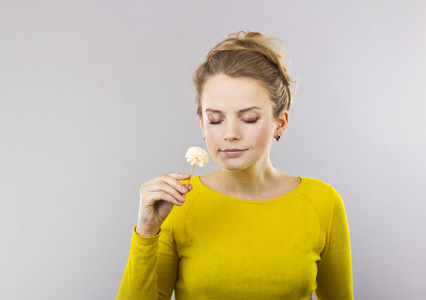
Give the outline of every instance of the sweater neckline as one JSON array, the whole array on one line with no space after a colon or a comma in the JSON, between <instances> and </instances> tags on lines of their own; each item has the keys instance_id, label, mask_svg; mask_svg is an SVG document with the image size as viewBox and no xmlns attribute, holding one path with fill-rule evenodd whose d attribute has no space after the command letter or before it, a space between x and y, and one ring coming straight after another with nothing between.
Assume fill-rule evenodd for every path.
<instances>
[{"instance_id":1,"label":"sweater neckline","mask_svg":"<svg viewBox=\"0 0 426 300\"><path fill-rule=\"evenodd\" d=\"M304 177L298 176L297 177L301 179L301 181L297 187L291 191L285 194L275 198L264 200L250 200L233 197L216 191L210 188L203 183L200 178L200 174L191 178L196 182L197 186L198 185L203 189L220 197L229 199L240 202L249 203L254 203L258 204L265 203L269 203L284 199L289 197L298 192L305 183L305 181L306 181Z\"/></svg>"}]
</instances>

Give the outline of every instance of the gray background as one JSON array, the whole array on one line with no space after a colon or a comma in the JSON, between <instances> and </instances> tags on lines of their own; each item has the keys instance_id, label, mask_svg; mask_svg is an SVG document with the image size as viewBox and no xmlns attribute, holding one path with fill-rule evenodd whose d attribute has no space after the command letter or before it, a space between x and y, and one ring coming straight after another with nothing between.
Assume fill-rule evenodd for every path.
<instances>
[{"instance_id":1,"label":"gray background","mask_svg":"<svg viewBox=\"0 0 426 300\"><path fill-rule=\"evenodd\" d=\"M355 297L359 299L420 299L424 297L426 240L425 135L426 22L424 1L107 1L0 1L0 204L0 299L114 299L127 261L132 228L136 224L140 183L168 171L190 172L190 166L183 157L189 146L204 146L197 119L192 76L210 48L234 31L250 30L281 38L287 46L293 76L299 83L287 130L281 141L272 146L272 161L276 167L287 173L320 179L335 186L345 201L351 236ZM205 168L196 168L196 176L217 169L218 164L212 163Z\"/></svg>"}]
</instances>

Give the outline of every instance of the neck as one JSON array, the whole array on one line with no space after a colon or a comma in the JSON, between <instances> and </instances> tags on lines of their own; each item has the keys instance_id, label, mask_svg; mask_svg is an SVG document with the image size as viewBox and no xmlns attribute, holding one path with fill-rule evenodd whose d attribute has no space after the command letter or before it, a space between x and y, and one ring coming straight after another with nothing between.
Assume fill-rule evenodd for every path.
<instances>
[{"instance_id":1,"label":"neck","mask_svg":"<svg viewBox=\"0 0 426 300\"><path fill-rule=\"evenodd\" d=\"M265 163L265 161L241 170L229 170L222 168L218 170L218 173L221 183L229 192L237 197L250 200L262 198L262 193L269 189L273 179L277 176L278 172L272 165L268 156Z\"/></svg>"}]
</instances>

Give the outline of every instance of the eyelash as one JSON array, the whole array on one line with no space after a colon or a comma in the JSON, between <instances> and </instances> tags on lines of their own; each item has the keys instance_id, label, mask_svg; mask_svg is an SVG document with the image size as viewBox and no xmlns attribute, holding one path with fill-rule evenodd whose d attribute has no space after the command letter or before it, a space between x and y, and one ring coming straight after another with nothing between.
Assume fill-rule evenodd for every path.
<instances>
[{"instance_id":1,"label":"eyelash","mask_svg":"<svg viewBox=\"0 0 426 300\"><path fill-rule=\"evenodd\" d=\"M243 121L248 124L253 124L257 122L259 120L257 119L249 121ZM210 121L209 124L213 125L217 125L221 123L223 121L215 122Z\"/></svg>"}]
</instances>

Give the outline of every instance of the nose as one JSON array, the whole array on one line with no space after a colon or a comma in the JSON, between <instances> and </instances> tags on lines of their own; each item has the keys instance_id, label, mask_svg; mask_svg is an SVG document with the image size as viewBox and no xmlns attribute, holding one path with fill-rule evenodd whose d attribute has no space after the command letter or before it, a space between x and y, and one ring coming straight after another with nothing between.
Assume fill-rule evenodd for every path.
<instances>
[{"instance_id":1,"label":"nose","mask_svg":"<svg viewBox=\"0 0 426 300\"><path fill-rule=\"evenodd\" d=\"M224 134L223 136L224 140L229 141L239 140L241 138L240 133L240 129L239 131L238 125L236 121L228 121L224 127Z\"/></svg>"}]
</instances>

